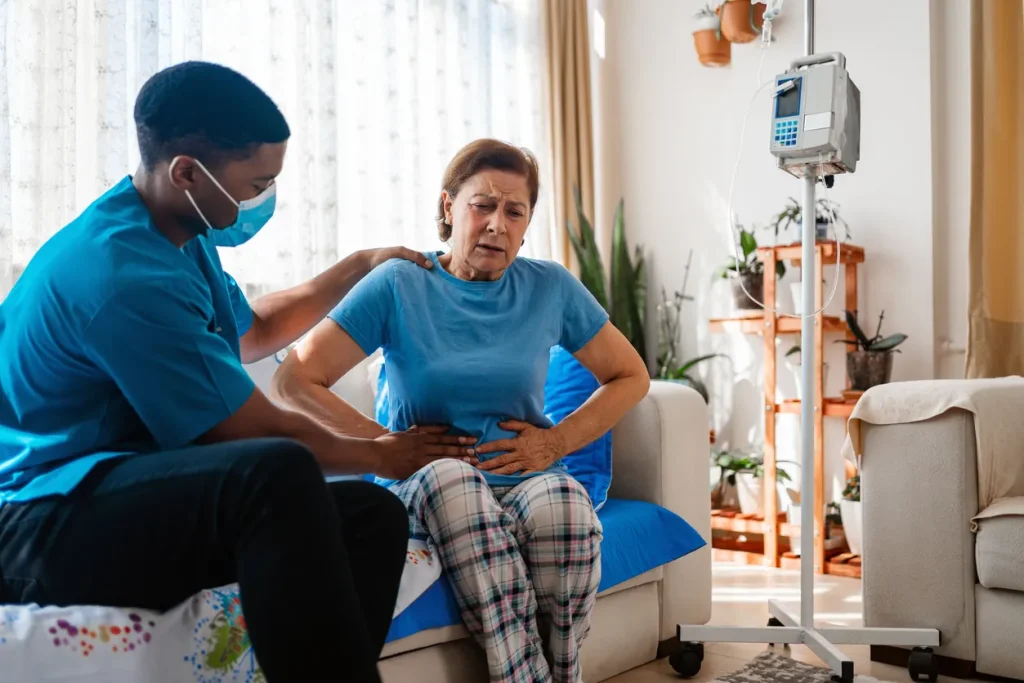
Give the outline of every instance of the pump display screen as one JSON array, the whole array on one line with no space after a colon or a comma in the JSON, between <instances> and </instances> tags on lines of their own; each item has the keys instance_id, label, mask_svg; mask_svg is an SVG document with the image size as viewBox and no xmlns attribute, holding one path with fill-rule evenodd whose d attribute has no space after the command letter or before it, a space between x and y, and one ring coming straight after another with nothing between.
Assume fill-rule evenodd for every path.
<instances>
[{"instance_id":1,"label":"pump display screen","mask_svg":"<svg viewBox=\"0 0 1024 683\"><path fill-rule=\"evenodd\" d=\"M799 113L801 82L801 78L792 79L796 85L780 95L776 98L776 118L782 118L795 116Z\"/></svg>"}]
</instances>

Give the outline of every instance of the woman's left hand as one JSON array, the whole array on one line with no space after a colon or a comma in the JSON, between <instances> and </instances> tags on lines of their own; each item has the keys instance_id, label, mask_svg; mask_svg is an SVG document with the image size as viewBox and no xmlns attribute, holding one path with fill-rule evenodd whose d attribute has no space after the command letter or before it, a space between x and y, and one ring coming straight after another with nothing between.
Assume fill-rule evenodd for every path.
<instances>
[{"instance_id":1,"label":"woman's left hand","mask_svg":"<svg viewBox=\"0 0 1024 683\"><path fill-rule=\"evenodd\" d=\"M518 433L517 437L490 442L477 446L475 450L478 456L490 453L505 451L502 455L485 461L482 457L477 468L491 473L503 475L544 471L553 464L563 455L561 440L553 430L540 428L525 422L509 420L498 424L502 429Z\"/></svg>"}]
</instances>

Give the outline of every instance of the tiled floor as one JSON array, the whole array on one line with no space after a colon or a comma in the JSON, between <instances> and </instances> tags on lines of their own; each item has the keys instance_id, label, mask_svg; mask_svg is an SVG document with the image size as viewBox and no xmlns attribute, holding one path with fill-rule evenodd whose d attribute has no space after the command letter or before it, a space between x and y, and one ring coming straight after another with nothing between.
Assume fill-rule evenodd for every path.
<instances>
[{"instance_id":1,"label":"tiled floor","mask_svg":"<svg viewBox=\"0 0 1024 683\"><path fill-rule=\"evenodd\" d=\"M714 568L713 608L711 624L719 625L764 626L768 619L767 600L776 599L792 606L794 614L799 612L799 572L717 564ZM858 626L862 624L860 581L832 576L815 576L815 612L819 625ZM768 647L763 644L736 644L706 643L704 661L699 675L692 681L704 683L741 668L746 662ZM871 662L868 646L842 646L842 650L854 660L856 673L895 683L911 683L906 669ZM673 671L666 660L661 660L612 679L609 683L664 683L681 680ZM775 651L808 663L823 664L804 646L794 646L785 649L779 646Z\"/></svg>"}]
</instances>

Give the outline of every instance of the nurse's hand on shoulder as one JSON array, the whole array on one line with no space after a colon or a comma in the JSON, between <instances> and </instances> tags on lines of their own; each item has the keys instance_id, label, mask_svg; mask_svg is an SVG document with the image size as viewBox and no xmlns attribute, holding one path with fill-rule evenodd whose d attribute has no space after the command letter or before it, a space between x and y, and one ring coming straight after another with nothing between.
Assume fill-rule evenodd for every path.
<instances>
[{"instance_id":1,"label":"nurse's hand on shoulder","mask_svg":"<svg viewBox=\"0 0 1024 683\"><path fill-rule=\"evenodd\" d=\"M525 422L514 420L509 420L498 424L502 429L518 433L516 437L494 441L478 446L476 450L477 455L499 452L503 454L480 463L477 468L494 474L508 475L520 473L524 474L544 471L554 464L563 454L563 445L557 434L553 430L540 428Z\"/></svg>"},{"instance_id":2,"label":"nurse's hand on shoulder","mask_svg":"<svg viewBox=\"0 0 1024 683\"><path fill-rule=\"evenodd\" d=\"M428 269L433 267L433 262L422 253L414 250L403 247L389 247L385 248L369 249L359 253L364 258L366 266L366 273L389 260L395 258L401 258L415 263L420 266Z\"/></svg>"},{"instance_id":3,"label":"nurse's hand on shoulder","mask_svg":"<svg viewBox=\"0 0 1024 683\"><path fill-rule=\"evenodd\" d=\"M413 427L404 432L388 433L373 440L378 446L378 466L374 474L389 479L403 479L407 478L429 463L442 458L457 458L475 466L478 462L473 448L466 445L476 441L472 437L448 435L449 427Z\"/></svg>"}]
</instances>

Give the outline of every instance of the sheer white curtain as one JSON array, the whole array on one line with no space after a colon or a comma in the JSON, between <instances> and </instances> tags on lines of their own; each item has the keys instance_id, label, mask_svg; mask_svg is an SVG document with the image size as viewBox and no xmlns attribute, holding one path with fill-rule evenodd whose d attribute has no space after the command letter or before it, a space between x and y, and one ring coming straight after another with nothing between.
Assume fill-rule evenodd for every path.
<instances>
[{"instance_id":1,"label":"sheer white curtain","mask_svg":"<svg viewBox=\"0 0 1024 683\"><path fill-rule=\"evenodd\" d=\"M433 220L443 167L461 145L480 136L494 136L531 148L542 160L542 179L550 177L539 0L0 0L0 297L44 241L139 163L131 110L139 88L156 70L187 59L205 59L238 69L267 91L280 106L294 131L279 186L278 212L264 231L240 249L221 251L225 264L252 296L308 279L357 248L399 244L427 250L439 245ZM548 259L559 241L551 225L545 192L527 238L526 254Z\"/></svg>"}]
</instances>

